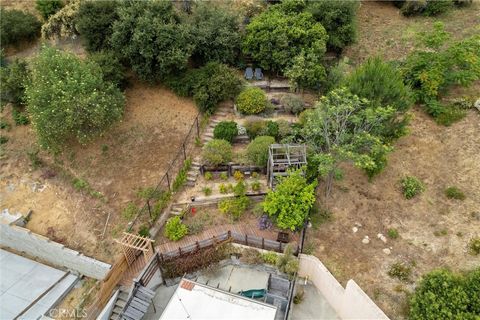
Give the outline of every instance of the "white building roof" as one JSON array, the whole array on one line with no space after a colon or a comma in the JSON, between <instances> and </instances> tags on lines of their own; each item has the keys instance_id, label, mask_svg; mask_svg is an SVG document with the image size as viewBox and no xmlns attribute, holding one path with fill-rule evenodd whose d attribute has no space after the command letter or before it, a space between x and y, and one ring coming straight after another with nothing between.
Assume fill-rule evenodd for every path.
<instances>
[{"instance_id":1,"label":"white building roof","mask_svg":"<svg viewBox=\"0 0 480 320\"><path fill-rule=\"evenodd\" d=\"M277 309L275 306L270 305L227 292L203 285L183 278L178 287L171 298L159 320L175 320L179 319L200 320L207 319L211 320L215 319L264 320L274 320Z\"/></svg>"}]
</instances>

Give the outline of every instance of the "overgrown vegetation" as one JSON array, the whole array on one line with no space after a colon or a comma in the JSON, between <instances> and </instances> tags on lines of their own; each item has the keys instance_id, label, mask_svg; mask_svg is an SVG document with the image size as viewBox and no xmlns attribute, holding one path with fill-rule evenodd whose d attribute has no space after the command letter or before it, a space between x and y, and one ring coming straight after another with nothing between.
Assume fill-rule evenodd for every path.
<instances>
[{"instance_id":1,"label":"overgrown vegetation","mask_svg":"<svg viewBox=\"0 0 480 320\"><path fill-rule=\"evenodd\" d=\"M387 272L390 277L399 279L400 280L405 282L409 282L411 279L412 269L412 265L407 263L395 262L397 263L392 264Z\"/></svg>"},{"instance_id":2,"label":"overgrown vegetation","mask_svg":"<svg viewBox=\"0 0 480 320\"><path fill-rule=\"evenodd\" d=\"M173 241L177 241L184 237L188 233L188 229L186 225L182 223L182 222L179 216L175 216L168 219L165 225L164 234L164 236Z\"/></svg>"},{"instance_id":3,"label":"overgrown vegetation","mask_svg":"<svg viewBox=\"0 0 480 320\"><path fill-rule=\"evenodd\" d=\"M45 21L47 21L50 16L54 14L63 7L63 2L60 0L35 0L36 8L40 13Z\"/></svg>"},{"instance_id":4,"label":"overgrown vegetation","mask_svg":"<svg viewBox=\"0 0 480 320\"><path fill-rule=\"evenodd\" d=\"M222 164L225 164L231 161L233 154L232 147L228 141L221 139L213 139L204 145L202 149L202 158L205 164L215 166Z\"/></svg>"},{"instance_id":5,"label":"overgrown vegetation","mask_svg":"<svg viewBox=\"0 0 480 320\"><path fill-rule=\"evenodd\" d=\"M279 255L277 258L277 266L279 270L291 276L293 276L297 271L298 273L299 265L299 260L293 255L294 251L294 250L293 246L289 244L285 247L283 255Z\"/></svg>"},{"instance_id":6,"label":"overgrown vegetation","mask_svg":"<svg viewBox=\"0 0 480 320\"><path fill-rule=\"evenodd\" d=\"M0 42L2 43L2 47L12 45L16 45L23 41L31 41L39 36L41 24L34 15L18 10L8 10L3 8L3 5L0 9Z\"/></svg>"},{"instance_id":7,"label":"overgrown vegetation","mask_svg":"<svg viewBox=\"0 0 480 320\"><path fill-rule=\"evenodd\" d=\"M11 103L17 108L24 104L25 86L29 78L29 73L27 67L27 63L22 60L17 59L5 67L0 67L0 92L1 106L3 106L7 103Z\"/></svg>"},{"instance_id":8,"label":"overgrown vegetation","mask_svg":"<svg viewBox=\"0 0 480 320\"><path fill-rule=\"evenodd\" d=\"M275 138L267 136L259 136L252 140L247 147L246 152L247 157L250 162L258 166L265 167L267 164L268 158L268 154L269 146L275 142Z\"/></svg>"},{"instance_id":9,"label":"overgrown vegetation","mask_svg":"<svg viewBox=\"0 0 480 320\"><path fill-rule=\"evenodd\" d=\"M234 191L235 198L231 199L224 199L218 203L218 208L222 213L227 214L231 216L233 220L239 220L245 211L246 211L250 204L250 199L245 195L246 191L246 187L243 181L239 181L233 188L233 193Z\"/></svg>"}]
</instances>

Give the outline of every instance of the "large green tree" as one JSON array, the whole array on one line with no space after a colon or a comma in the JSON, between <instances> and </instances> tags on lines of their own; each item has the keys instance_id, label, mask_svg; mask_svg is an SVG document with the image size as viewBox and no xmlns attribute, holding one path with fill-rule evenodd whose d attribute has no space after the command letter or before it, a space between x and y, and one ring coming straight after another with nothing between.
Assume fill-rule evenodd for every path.
<instances>
[{"instance_id":1,"label":"large green tree","mask_svg":"<svg viewBox=\"0 0 480 320\"><path fill-rule=\"evenodd\" d=\"M282 229L295 230L302 227L309 213L315 202L315 190L316 182L308 183L306 179L302 174L300 169L295 171L290 171L287 177L280 177L274 191L270 191L267 195L263 204L263 209L269 216L274 217L277 225Z\"/></svg>"},{"instance_id":2,"label":"large green tree","mask_svg":"<svg viewBox=\"0 0 480 320\"><path fill-rule=\"evenodd\" d=\"M239 16L233 12L217 6L210 2L200 2L189 17L186 22L192 24L195 41L195 48L192 55L194 61L200 64L204 64L210 61L216 61L233 65L237 57L241 50L241 34L240 29Z\"/></svg>"},{"instance_id":3,"label":"large green tree","mask_svg":"<svg viewBox=\"0 0 480 320\"><path fill-rule=\"evenodd\" d=\"M261 65L264 69L279 72L283 72L285 68L289 66L294 58L302 52L302 49L312 53L317 59L316 63L321 64L326 48L326 44L328 37L324 27L319 23L317 23L311 14L307 12L298 12L302 7L303 1L298 1L294 2L290 1L283 4L270 6L266 11L253 18L246 28L246 35L243 44L244 53L249 55Z\"/></svg>"},{"instance_id":4,"label":"large green tree","mask_svg":"<svg viewBox=\"0 0 480 320\"><path fill-rule=\"evenodd\" d=\"M16 60L5 67L0 67L0 96L1 100L0 105L2 106L6 103L11 103L15 105L20 105L24 103L24 98L25 84L28 78L28 74L27 63L22 60Z\"/></svg>"},{"instance_id":5,"label":"large green tree","mask_svg":"<svg viewBox=\"0 0 480 320\"><path fill-rule=\"evenodd\" d=\"M112 32L112 24L119 18L116 10L119 4L119 1L85 1L81 3L76 19L76 27L81 36L83 37L85 45L88 51L97 51L109 48L110 44L109 43Z\"/></svg>"},{"instance_id":6,"label":"large green tree","mask_svg":"<svg viewBox=\"0 0 480 320\"><path fill-rule=\"evenodd\" d=\"M369 101L352 94L346 88L340 88L332 91L320 99L314 109L306 110L302 118L303 126L300 133L303 140L307 143L314 154L313 161L317 166L317 174L326 179L326 196L330 192L333 180L340 173L339 164L345 161L351 161L358 167L366 171L369 176L373 176L381 171L386 163L386 156L391 149L382 139L373 133L378 124L390 118L395 111L392 107L368 107Z\"/></svg>"},{"instance_id":7,"label":"large green tree","mask_svg":"<svg viewBox=\"0 0 480 320\"><path fill-rule=\"evenodd\" d=\"M123 95L113 83L104 81L101 69L97 64L89 61L84 62L72 54L46 47L42 49L38 57L33 60L31 68L31 80L26 86L25 92L27 108L29 112L41 146L55 152L60 150L67 142L74 140L84 143L93 137L103 132L115 122L121 118L123 113L125 100Z\"/></svg>"},{"instance_id":8,"label":"large green tree","mask_svg":"<svg viewBox=\"0 0 480 320\"><path fill-rule=\"evenodd\" d=\"M142 79L152 81L161 79L185 69L195 46L190 25L182 24L170 1L159 1L149 0L147 1L131 1L123 3L118 9L119 19L113 23L111 42L113 50L128 60L132 68Z\"/></svg>"}]
</instances>

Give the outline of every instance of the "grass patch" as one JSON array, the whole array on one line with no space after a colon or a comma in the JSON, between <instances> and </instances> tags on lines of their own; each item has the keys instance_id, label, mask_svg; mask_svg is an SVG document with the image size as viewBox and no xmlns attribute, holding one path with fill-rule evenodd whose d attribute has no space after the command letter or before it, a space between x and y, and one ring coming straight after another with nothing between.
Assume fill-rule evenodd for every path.
<instances>
[{"instance_id":1,"label":"grass patch","mask_svg":"<svg viewBox=\"0 0 480 320\"><path fill-rule=\"evenodd\" d=\"M192 160L188 158L184 162L184 163L172 185L172 192L176 192L186 183L187 179L187 173L190 169L191 168Z\"/></svg>"},{"instance_id":2,"label":"grass patch","mask_svg":"<svg viewBox=\"0 0 480 320\"><path fill-rule=\"evenodd\" d=\"M387 236L391 239L397 239L399 237L399 233L397 229L395 228L389 228L387 231Z\"/></svg>"},{"instance_id":3,"label":"grass patch","mask_svg":"<svg viewBox=\"0 0 480 320\"><path fill-rule=\"evenodd\" d=\"M387 273L390 277L398 279L405 282L411 281L410 280L412 272L412 268L413 268L411 264L397 262L393 264L392 264L389 269Z\"/></svg>"},{"instance_id":4,"label":"grass patch","mask_svg":"<svg viewBox=\"0 0 480 320\"><path fill-rule=\"evenodd\" d=\"M479 255L480 253L480 238L472 238L470 241L468 246L471 254L474 255Z\"/></svg>"},{"instance_id":5,"label":"grass patch","mask_svg":"<svg viewBox=\"0 0 480 320\"><path fill-rule=\"evenodd\" d=\"M417 178L413 176L407 176L401 180L401 184L403 193L406 199L411 199L425 191L425 187L423 183Z\"/></svg>"},{"instance_id":6,"label":"grass patch","mask_svg":"<svg viewBox=\"0 0 480 320\"><path fill-rule=\"evenodd\" d=\"M454 186L452 186L445 189L445 193L446 197L450 199L463 200L466 198L465 194L458 188Z\"/></svg>"}]
</instances>

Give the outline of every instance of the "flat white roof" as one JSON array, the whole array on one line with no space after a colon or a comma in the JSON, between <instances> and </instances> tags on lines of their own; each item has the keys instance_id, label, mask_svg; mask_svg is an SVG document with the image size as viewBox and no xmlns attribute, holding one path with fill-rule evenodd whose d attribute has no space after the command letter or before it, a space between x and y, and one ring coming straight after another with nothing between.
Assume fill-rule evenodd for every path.
<instances>
[{"instance_id":1,"label":"flat white roof","mask_svg":"<svg viewBox=\"0 0 480 320\"><path fill-rule=\"evenodd\" d=\"M273 306L237 295L200 284L183 278L179 285L159 319L164 320L188 319L191 320L212 319L271 320L275 319L277 308Z\"/></svg>"}]
</instances>

